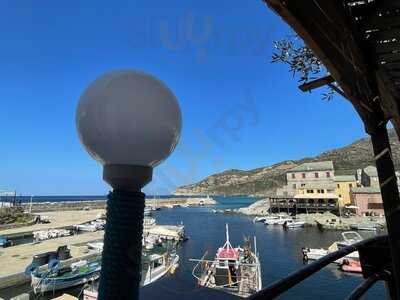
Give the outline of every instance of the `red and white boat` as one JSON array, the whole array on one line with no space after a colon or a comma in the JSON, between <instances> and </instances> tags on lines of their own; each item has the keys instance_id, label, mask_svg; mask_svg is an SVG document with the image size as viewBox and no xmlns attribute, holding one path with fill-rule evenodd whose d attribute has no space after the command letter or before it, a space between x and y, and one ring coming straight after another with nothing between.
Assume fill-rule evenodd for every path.
<instances>
[{"instance_id":1,"label":"red and white boat","mask_svg":"<svg viewBox=\"0 0 400 300\"><path fill-rule=\"evenodd\" d=\"M256 247L256 241L254 237L254 252L252 251L249 239L245 240L243 248L239 247L233 248L229 240L229 233L228 226L226 223L226 241L224 245L217 250L215 260L205 260L206 253L201 259L192 259L190 260L197 263L194 268L192 274L197 280L200 286L217 289L242 297L246 298L262 289L261 272L260 263Z\"/></svg>"},{"instance_id":2,"label":"red and white boat","mask_svg":"<svg viewBox=\"0 0 400 300\"><path fill-rule=\"evenodd\" d=\"M346 258L346 259L343 260L343 262L340 267L342 271L346 272L357 273L362 273L362 269L361 264L359 260Z\"/></svg>"}]
</instances>

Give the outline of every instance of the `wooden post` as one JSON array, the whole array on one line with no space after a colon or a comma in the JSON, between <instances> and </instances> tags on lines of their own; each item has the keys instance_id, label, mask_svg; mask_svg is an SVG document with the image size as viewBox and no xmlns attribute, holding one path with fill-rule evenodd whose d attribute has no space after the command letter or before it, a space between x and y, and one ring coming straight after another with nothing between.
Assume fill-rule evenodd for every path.
<instances>
[{"instance_id":1,"label":"wooden post","mask_svg":"<svg viewBox=\"0 0 400 300\"><path fill-rule=\"evenodd\" d=\"M393 266L393 278L390 290L396 293L391 295L392 299L400 299L400 201L399 194L395 172L391 151L389 139L385 123L382 122L371 135L371 140L373 145L374 155L380 186L381 193L387 226Z\"/></svg>"}]
</instances>

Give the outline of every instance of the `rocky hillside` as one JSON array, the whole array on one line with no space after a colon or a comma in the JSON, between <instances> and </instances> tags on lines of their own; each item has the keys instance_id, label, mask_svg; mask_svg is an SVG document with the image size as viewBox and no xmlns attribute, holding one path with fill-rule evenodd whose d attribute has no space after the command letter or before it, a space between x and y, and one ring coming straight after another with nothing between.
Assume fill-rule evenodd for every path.
<instances>
[{"instance_id":1,"label":"rocky hillside","mask_svg":"<svg viewBox=\"0 0 400 300\"><path fill-rule=\"evenodd\" d=\"M315 161L332 160L335 167L335 174L339 175L354 174L356 169L365 167L369 165L374 165L372 146L369 138L363 138L347 146L322 153L315 157L311 157L293 161L285 161L269 166L246 171L233 169L212 175L197 183L180 187L174 193L187 195L192 194L229 195L269 195L275 192L276 188L283 186L285 183L285 172L290 169L302 163ZM393 129L389 133L394 163L397 171L400 169L400 143Z\"/></svg>"}]
</instances>

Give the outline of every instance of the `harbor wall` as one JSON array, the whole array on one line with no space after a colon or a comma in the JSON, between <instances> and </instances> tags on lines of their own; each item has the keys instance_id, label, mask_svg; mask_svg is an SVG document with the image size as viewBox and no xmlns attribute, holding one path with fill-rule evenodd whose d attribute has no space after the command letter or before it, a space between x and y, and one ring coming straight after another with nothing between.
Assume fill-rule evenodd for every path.
<instances>
[{"instance_id":1,"label":"harbor wall","mask_svg":"<svg viewBox=\"0 0 400 300\"><path fill-rule=\"evenodd\" d=\"M37 213L41 212L56 211L95 209L106 209L106 200L93 200L91 201L75 201L55 202L33 203L32 206L32 211ZM217 202L211 198L167 198L169 199L159 198L160 199L154 198L156 199L146 199L146 205L149 205L159 207L165 207L173 205L194 205L192 206L201 205L215 205ZM23 204L24 209L28 211L30 208L30 204Z\"/></svg>"}]
</instances>

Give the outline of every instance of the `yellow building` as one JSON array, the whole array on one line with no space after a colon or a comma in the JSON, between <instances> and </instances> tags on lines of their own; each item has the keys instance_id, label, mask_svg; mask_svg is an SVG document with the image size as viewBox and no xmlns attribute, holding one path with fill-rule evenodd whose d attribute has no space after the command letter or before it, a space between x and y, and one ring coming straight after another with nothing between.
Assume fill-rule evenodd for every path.
<instances>
[{"instance_id":1,"label":"yellow building","mask_svg":"<svg viewBox=\"0 0 400 300\"><path fill-rule=\"evenodd\" d=\"M351 175L346 175L342 176L335 176L335 181L336 187L335 192L338 197L339 197L340 205L343 206L351 203L350 192L352 188L357 187L357 184L355 176Z\"/></svg>"}]
</instances>

